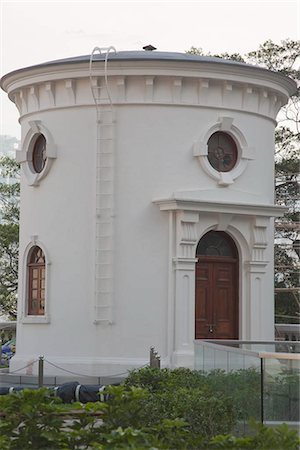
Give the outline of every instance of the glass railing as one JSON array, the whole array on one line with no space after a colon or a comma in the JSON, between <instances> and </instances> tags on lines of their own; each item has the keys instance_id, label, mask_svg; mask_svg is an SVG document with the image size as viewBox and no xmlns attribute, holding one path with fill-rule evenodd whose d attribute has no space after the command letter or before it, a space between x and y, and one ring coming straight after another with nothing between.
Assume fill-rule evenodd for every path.
<instances>
[{"instance_id":1,"label":"glass railing","mask_svg":"<svg viewBox=\"0 0 300 450\"><path fill-rule=\"evenodd\" d=\"M262 365L263 389L263 394L264 420L269 421L300 422L299 384L300 364L299 354L295 359L296 355L288 354L285 356L283 353L277 356L271 354L261 355Z\"/></svg>"},{"instance_id":2,"label":"glass railing","mask_svg":"<svg viewBox=\"0 0 300 450\"><path fill-rule=\"evenodd\" d=\"M288 422L298 427L300 420L299 382L300 368L300 342L252 341L196 340L195 345L195 369L208 374L211 381L222 392L232 399L240 422L246 426L251 418L266 423Z\"/></svg>"}]
</instances>

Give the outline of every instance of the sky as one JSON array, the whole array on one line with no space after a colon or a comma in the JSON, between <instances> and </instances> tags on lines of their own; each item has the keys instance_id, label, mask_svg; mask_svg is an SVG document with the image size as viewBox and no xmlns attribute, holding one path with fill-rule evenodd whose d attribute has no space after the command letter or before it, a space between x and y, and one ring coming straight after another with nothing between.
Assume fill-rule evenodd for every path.
<instances>
[{"instance_id":1,"label":"sky","mask_svg":"<svg viewBox=\"0 0 300 450\"><path fill-rule=\"evenodd\" d=\"M186 52L191 46L203 48L204 52L219 53L226 52L231 53L238 52L243 54L258 48L260 44L270 38L277 43L286 38L300 39L300 0L232 0L156 1L137 0L99 1L26 1L0 0L0 77L13 70L47 61L73 56L90 54L95 46L105 47L112 45L118 50L141 50L144 45L151 44L161 51ZM14 104L8 100L7 96L1 89L0 100L0 134L14 136L20 139L20 126L18 122L18 112Z\"/></svg>"}]
</instances>

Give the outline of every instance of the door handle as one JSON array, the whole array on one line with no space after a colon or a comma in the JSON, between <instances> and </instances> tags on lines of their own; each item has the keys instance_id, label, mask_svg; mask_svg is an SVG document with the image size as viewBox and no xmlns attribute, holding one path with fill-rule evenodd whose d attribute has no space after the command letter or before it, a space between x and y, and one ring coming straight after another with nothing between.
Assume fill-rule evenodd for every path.
<instances>
[{"instance_id":1,"label":"door handle","mask_svg":"<svg viewBox=\"0 0 300 450\"><path fill-rule=\"evenodd\" d=\"M208 325L209 329L209 333L213 333L214 332L214 328L216 328L216 325L214 324L210 324Z\"/></svg>"}]
</instances>

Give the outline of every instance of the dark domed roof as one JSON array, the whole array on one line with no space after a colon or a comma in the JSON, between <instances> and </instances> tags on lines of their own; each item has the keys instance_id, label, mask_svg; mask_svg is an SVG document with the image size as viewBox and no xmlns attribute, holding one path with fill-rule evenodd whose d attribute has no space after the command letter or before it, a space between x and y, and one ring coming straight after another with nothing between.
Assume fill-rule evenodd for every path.
<instances>
[{"instance_id":1,"label":"dark domed roof","mask_svg":"<svg viewBox=\"0 0 300 450\"><path fill-rule=\"evenodd\" d=\"M110 51L109 60L114 61L138 61L136 60L145 61L149 60L152 61L171 61L194 62L198 62L221 63L237 65L250 66L247 64L230 60L225 60L219 57L203 56L186 53L153 51L119 51L115 53ZM84 55L66 58L50 61L29 67L41 67L62 64L69 64L85 62L89 62L91 54L87 55ZM105 61L105 54L94 53L93 61Z\"/></svg>"}]
</instances>

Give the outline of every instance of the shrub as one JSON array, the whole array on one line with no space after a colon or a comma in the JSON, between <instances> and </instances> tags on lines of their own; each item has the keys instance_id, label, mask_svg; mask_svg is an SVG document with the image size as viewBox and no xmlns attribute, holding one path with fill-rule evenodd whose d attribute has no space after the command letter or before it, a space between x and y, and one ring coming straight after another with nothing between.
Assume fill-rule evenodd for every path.
<instances>
[{"instance_id":1,"label":"shrub","mask_svg":"<svg viewBox=\"0 0 300 450\"><path fill-rule=\"evenodd\" d=\"M130 372L129 376L125 381L125 386L135 386L144 388L151 392L155 392L176 391L180 388L198 389L207 397L214 397L223 398L227 405L231 403L235 416L235 420L243 420L248 421L251 417L258 421L260 417L260 374L253 368L226 373L224 370L214 370L208 373L204 373L183 368L173 370L167 369L160 370L147 367L142 369Z\"/></svg>"},{"instance_id":2,"label":"shrub","mask_svg":"<svg viewBox=\"0 0 300 450\"><path fill-rule=\"evenodd\" d=\"M286 373L282 373L276 377L268 379L265 384L265 417L269 420L273 420L275 421L282 420L283 417L291 421L299 421L300 410L299 409L299 393L300 389L299 380L299 375L292 374L287 371Z\"/></svg>"},{"instance_id":3,"label":"shrub","mask_svg":"<svg viewBox=\"0 0 300 450\"><path fill-rule=\"evenodd\" d=\"M106 403L101 402L82 404L74 403L70 405L62 404L60 399L53 397L46 389L34 390L27 390L0 397L0 409L4 413L0 423L0 450L58 449L79 450L85 449L94 450L119 450L123 449L142 450L146 449L187 450L239 449L258 450L299 450L299 442L296 431L289 431L286 425L273 429L267 428L256 424L256 434L250 437L238 438L228 434L211 437L201 436L195 427L195 432L191 432L192 422L188 423L178 419L159 419L156 424L146 425L146 414L143 410L144 402L155 394L140 388L119 386L107 388L112 397L110 401ZM191 405L195 399L190 398L185 401ZM179 412L182 406L180 402L176 406Z\"/></svg>"},{"instance_id":4,"label":"shrub","mask_svg":"<svg viewBox=\"0 0 300 450\"><path fill-rule=\"evenodd\" d=\"M221 449L234 450L240 450L244 449L253 450L298 450L300 444L297 431L293 430L294 431L289 430L287 425L283 424L274 429L266 427L260 424L256 424L252 423L252 427L257 433L253 436L239 438L229 435L217 436L211 439L211 440L206 448L213 450Z\"/></svg>"},{"instance_id":5,"label":"shrub","mask_svg":"<svg viewBox=\"0 0 300 450\"><path fill-rule=\"evenodd\" d=\"M179 368L171 370L166 368L162 369L158 369L147 367L136 370L132 370L129 374L124 383L125 386L136 386L144 388L152 392L168 389L168 390L173 389L174 390L180 387L200 388L207 389L207 377L199 371L192 370L185 368Z\"/></svg>"},{"instance_id":6,"label":"shrub","mask_svg":"<svg viewBox=\"0 0 300 450\"><path fill-rule=\"evenodd\" d=\"M26 390L9 395L0 396L0 408L5 414L0 423L0 433L2 440L1 444L1 449L38 449L49 448L53 442L60 443L61 435L60 431L63 422L61 417L56 414L60 409L61 400L52 396L45 388L38 390Z\"/></svg>"},{"instance_id":7,"label":"shrub","mask_svg":"<svg viewBox=\"0 0 300 450\"><path fill-rule=\"evenodd\" d=\"M171 420L181 419L185 424L185 429L195 437L205 436L209 437L219 433L225 433L231 430L235 422L231 400L222 396L205 395L201 389L197 388L186 388L181 387L175 390L163 389L155 392L135 387L128 387L118 386L108 388L107 391L111 396L111 400L107 402L107 408L104 414L105 427L120 427L125 428L130 426L137 427L150 427L157 426L165 420L173 421Z\"/></svg>"},{"instance_id":8,"label":"shrub","mask_svg":"<svg viewBox=\"0 0 300 450\"><path fill-rule=\"evenodd\" d=\"M248 369L242 369L225 373L225 371L217 370L212 371L206 374L206 382L211 390L230 397L232 401L237 419L247 421L252 418L256 420L260 420L260 398L261 392L260 381L260 374L255 368L250 368Z\"/></svg>"},{"instance_id":9,"label":"shrub","mask_svg":"<svg viewBox=\"0 0 300 450\"><path fill-rule=\"evenodd\" d=\"M176 402L178 404L180 396L185 396L194 404L198 412L197 402L201 403L202 415L199 411L198 417L203 421L203 427L202 431L206 434L223 433L230 432L234 424L237 420L247 420L251 418L258 420L260 417L260 374L254 369L241 370L234 372L227 373L221 370L216 370L206 374L199 371L195 371L183 368L173 370L167 369L160 370L147 367L142 369L131 372L125 382L125 386L134 386L143 388L147 390L151 393L156 393L155 398L159 397L163 397L162 408L164 408L164 404L168 404L168 408ZM206 415L216 422L215 428L209 425L209 418L204 425ZM210 412L215 408L215 417ZM188 404L186 404L187 410L190 410ZM226 413L228 420L223 416ZM218 412L223 410L223 414ZM168 397L167 392L169 393L170 399ZM206 399L203 403L202 399ZM194 402L192 398L196 399Z\"/></svg>"}]
</instances>

